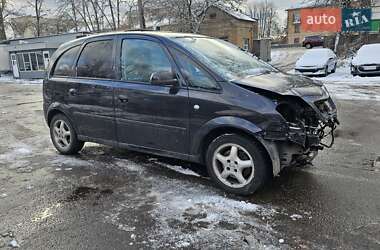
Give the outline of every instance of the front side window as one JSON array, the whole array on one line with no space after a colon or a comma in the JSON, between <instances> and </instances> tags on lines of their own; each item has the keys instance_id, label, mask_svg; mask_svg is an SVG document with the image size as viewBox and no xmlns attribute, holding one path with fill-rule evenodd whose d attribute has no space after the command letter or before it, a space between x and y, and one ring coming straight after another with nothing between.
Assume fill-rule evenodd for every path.
<instances>
[{"instance_id":1,"label":"front side window","mask_svg":"<svg viewBox=\"0 0 380 250\"><path fill-rule=\"evenodd\" d=\"M196 88L213 90L218 89L218 86L212 77L202 69L195 63L189 58L185 55L177 51L174 51L178 64L179 62L180 69L186 80L190 88L191 87Z\"/></svg>"},{"instance_id":2,"label":"front side window","mask_svg":"<svg viewBox=\"0 0 380 250\"><path fill-rule=\"evenodd\" d=\"M104 41L89 42L84 48L78 60L77 67L77 76L80 77L98 78L107 79L114 79L113 62L113 57L112 53L113 49L113 40L102 40Z\"/></svg>"},{"instance_id":3,"label":"front side window","mask_svg":"<svg viewBox=\"0 0 380 250\"><path fill-rule=\"evenodd\" d=\"M121 66L122 80L127 81L139 82L144 83L150 83L150 79L153 73L160 72L172 72L172 67L168 57L163 48L157 43L152 41L139 39L125 39L122 43Z\"/></svg>"},{"instance_id":4,"label":"front side window","mask_svg":"<svg viewBox=\"0 0 380 250\"><path fill-rule=\"evenodd\" d=\"M185 48L189 51L201 62L224 78L230 81L243 78L254 75L258 75L273 72L278 72L275 68L264 62L257 59L253 55L243 51L230 43L218 39L205 37L173 37L173 41Z\"/></svg>"},{"instance_id":5,"label":"front side window","mask_svg":"<svg viewBox=\"0 0 380 250\"><path fill-rule=\"evenodd\" d=\"M58 60L55 67L53 75L56 76L74 76L74 70L73 65L74 67L74 61L79 51L80 46L76 46L76 47L71 48L62 54L60 58Z\"/></svg>"}]
</instances>

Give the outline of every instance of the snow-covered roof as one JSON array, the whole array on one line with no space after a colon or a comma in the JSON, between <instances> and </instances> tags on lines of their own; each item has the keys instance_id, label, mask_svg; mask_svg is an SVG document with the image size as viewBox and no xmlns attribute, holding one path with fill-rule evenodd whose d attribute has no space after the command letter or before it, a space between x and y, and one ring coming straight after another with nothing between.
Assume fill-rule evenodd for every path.
<instances>
[{"instance_id":1,"label":"snow-covered roof","mask_svg":"<svg viewBox=\"0 0 380 250\"><path fill-rule=\"evenodd\" d=\"M295 3L291 4L290 8L286 9L289 10L298 9L307 8L311 8L324 7L331 6L331 2L330 4L329 1L327 1L323 3L319 3L314 0L305 0Z\"/></svg>"},{"instance_id":2,"label":"snow-covered roof","mask_svg":"<svg viewBox=\"0 0 380 250\"><path fill-rule=\"evenodd\" d=\"M219 4L217 5L212 5L215 7L220 9L228 14L233 17L239 20L254 22L257 22L257 20L243 13L241 10L237 9L235 10L227 6L226 6Z\"/></svg>"}]
</instances>

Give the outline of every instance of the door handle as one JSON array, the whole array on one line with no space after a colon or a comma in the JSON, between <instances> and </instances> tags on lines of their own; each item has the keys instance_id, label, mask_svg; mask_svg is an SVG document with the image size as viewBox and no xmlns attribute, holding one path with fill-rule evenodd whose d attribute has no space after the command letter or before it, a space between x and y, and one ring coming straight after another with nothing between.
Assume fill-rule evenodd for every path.
<instances>
[{"instance_id":1,"label":"door handle","mask_svg":"<svg viewBox=\"0 0 380 250\"><path fill-rule=\"evenodd\" d=\"M72 97L73 96L77 95L77 90L78 89L73 88L69 89L69 93Z\"/></svg>"},{"instance_id":2,"label":"door handle","mask_svg":"<svg viewBox=\"0 0 380 250\"><path fill-rule=\"evenodd\" d=\"M128 98L126 96L122 95L119 96L119 101L122 103L127 103L128 102Z\"/></svg>"}]
</instances>

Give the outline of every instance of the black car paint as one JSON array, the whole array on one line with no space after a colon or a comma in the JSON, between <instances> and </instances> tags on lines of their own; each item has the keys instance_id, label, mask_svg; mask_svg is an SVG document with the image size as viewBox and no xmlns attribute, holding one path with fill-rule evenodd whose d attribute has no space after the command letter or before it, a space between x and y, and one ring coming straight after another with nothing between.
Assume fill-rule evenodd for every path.
<instances>
[{"instance_id":1,"label":"black car paint","mask_svg":"<svg viewBox=\"0 0 380 250\"><path fill-rule=\"evenodd\" d=\"M292 76L280 72L261 75L239 80L235 83L227 82L217 74L195 59L188 51L164 36L155 35L151 33L144 34L134 33L130 34L118 34L86 38L61 46L51 59L52 63L67 49L79 44L83 47L86 43L107 38L114 39L115 44L113 53L114 59L115 79L104 80L100 79L49 76L44 82L44 111L47 123L56 112L62 112L73 121L74 126L80 140L97 142L114 146L125 147L141 151L202 163L205 143L211 134L232 129L257 139L267 151L272 160L274 175L280 171L279 154L276 144L276 140L284 140L288 138L287 122L276 109L276 103L265 95L247 89L241 86L246 85L282 96L297 96L311 105L318 99L328 98L320 85L307 78ZM167 86L125 82L120 80L119 60L121 40L125 38L134 38L154 40L164 46L179 80L179 84L175 86ZM219 85L221 89L211 90L195 89L188 87L177 65L174 57L169 52L173 49L177 49L194 60L207 72L212 76ZM272 128L278 134L269 140L264 139L264 135ZM194 105L198 105L199 109L194 109ZM336 117L336 113L330 115Z\"/></svg>"}]
</instances>

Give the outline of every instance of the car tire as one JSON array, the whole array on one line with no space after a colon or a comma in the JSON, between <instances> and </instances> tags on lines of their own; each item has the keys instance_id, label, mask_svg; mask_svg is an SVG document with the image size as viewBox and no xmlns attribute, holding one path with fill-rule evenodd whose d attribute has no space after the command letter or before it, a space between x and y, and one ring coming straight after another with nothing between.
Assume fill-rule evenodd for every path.
<instances>
[{"instance_id":1,"label":"car tire","mask_svg":"<svg viewBox=\"0 0 380 250\"><path fill-rule=\"evenodd\" d=\"M271 176L270 166L263 148L257 142L237 134L225 134L218 137L211 142L207 150L206 159L206 163L209 174L215 183L224 190L228 192L240 195L251 195L260 188Z\"/></svg>"},{"instance_id":2,"label":"car tire","mask_svg":"<svg viewBox=\"0 0 380 250\"><path fill-rule=\"evenodd\" d=\"M306 49L311 49L312 47L313 46L309 43L308 43L305 45Z\"/></svg>"},{"instance_id":3,"label":"car tire","mask_svg":"<svg viewBox=\"0 0 380 250\"><path fill-rule=\"evenodd\" d=\"M77 137L77 134L73 126L68 118L62 114L58 114L53 117L50 123L50 134L52 142L55 147L61 154L66 155L70 155L78 153L84 146L84 142L79 140Z\"/></svg>"},{"instance_id":4,"label":"car tire","mask_svg":"<svg viewBox=\"0 0 380 250\"><path fill-rule=\"evenodd\" d=\"M336 63L331 73L335 73L336 71L337 65Z\"/></svg>"}]
</instances>

